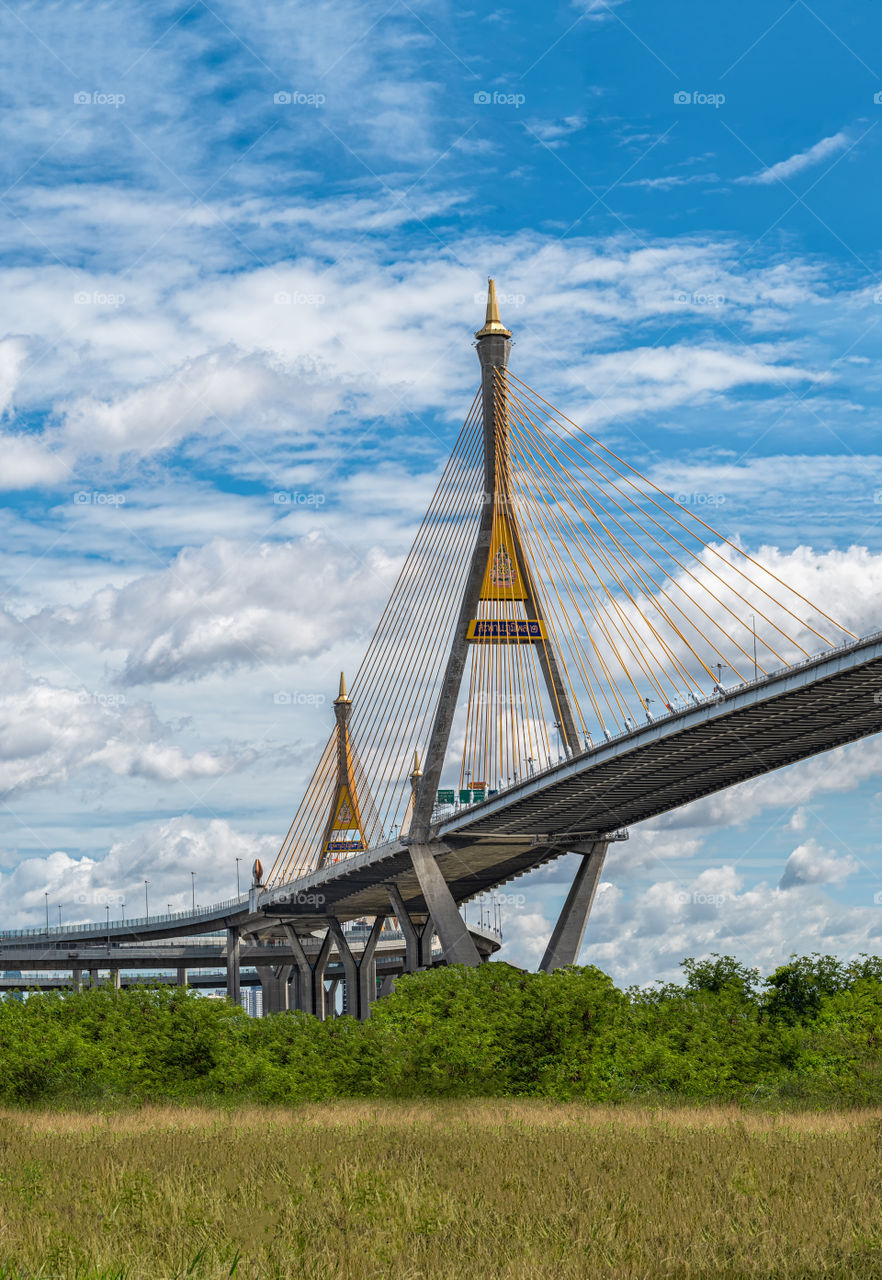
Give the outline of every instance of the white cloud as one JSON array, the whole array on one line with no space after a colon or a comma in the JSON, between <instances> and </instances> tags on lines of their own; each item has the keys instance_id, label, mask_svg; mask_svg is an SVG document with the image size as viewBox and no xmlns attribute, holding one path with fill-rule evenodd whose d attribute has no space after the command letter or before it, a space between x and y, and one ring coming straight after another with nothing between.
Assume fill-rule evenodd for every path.
<instances>
[{"instance_id":1,"label":"white cloud","mask_svg":"<svg viewBox=\"0 0 882 1280\"><path fill-rule=\"evenodd\" d=\"M397 563L378 550L362 549L355 553L314 533L292 542L260 544L247 549L233 542L217 538L203 548L183 550L167 568L135 579L123 588L105 587L82 606L44 611L27 621L27 631L58 643L87 643L124 654L123 682L129 684L197 679L210 671L302 660L324 651L332 640L363 633L366 619L377 618L397 571Z\"/></svg>"},{"instance_id":2,"label":"white cloud","mask_svg":"<svg viewBox=\"0 0 882 1280\"><path fill-rule=\"evenodd\" d=\"M69 477L70 469L63 459L45 448L42 438L19 434L0 433L0 455L2 462L0 469L0 490L16 490L34 487L54 486Z\"/></svg>"},{"instance_id":3,"label":"white cloud","mask_svg":"<svg viewBox=\"0 0 882 1280\"><path fill-rule=\"evenodd\" d=\"M257 758L254 749L201 750L189 754L169 740L170 728L159 721L146 702L128 704L124 696L115 692L98 693L55 686L44 680L30 681L22 671L8 667L4 672L5 691L0 702L0 796L7 798L41 787L60 786L93 769L119 777L133 777L164 784L214 778L252 763Z\"/></svg>"},{"instance_id":4,"label":"white cloud","mask_svg":"<svg viewBox=\"0 0 882 1280\"><path fill-rule=\"evenodd\" d=\"M824 851L815 839L810 838L805 843L800 845L789 855L778 888L783 890L802 885L836 883L856 873L859 869L857 861L850 855L838 855L832 851Z\"/></svg>"},{"instance_id":5,"label":"white cloud","mask_svg":"<svg viewBox=\"0 0 882 1280\"><path fill-rule=\"evenodd\" d=\"M810 884L798 882L788 889L774 888L763 880L748 886L732 866L711 866L687 881L663 880L632 893L611 882L597 895L580 962L597 964L622 984L677 979L681 960L689 956L702 957L714 952L735 955L740 961L768 973L792 953L831 952L845 958L882 952L882 908L871 903L863 906L840 905L823 892L820 880ZM839 860L827 866L827 874L850 874Z\"/></svg>"},{"instance_id":6,"label":"white cloud","mask_svg":"<svg viewBox=\"0 0 882 1280\"><path fill-rule=\"evenodd\" d=\"M147 825L131 839L114 842L104 858L75 857L60 849L42 857L27 856L10 872L0 875L0 895L4 903L4 927L36 925L45 920L45 892L49 894L51 924L55 922L57 907L61 906L64 922L104 920L106 906L110 906L110 920L121 920L124 906L126 919L143 916L146 878L151 914L163 913L170 903L173 910L184 910L191 905L191 872L196 872L196 904L223 901L236 895L236 858L240 859L240 880L243 891L249 885L254 858L269 866L279 846L276 836L242 833L222 819L202 820L185 816Z\"/></svg>"},{"instance_id":7,"label":"white cloud","mask_svg":"<svg viewBox=\"0 0 882 1280\"><path fill-rule=\"evenodd\" d=\"M752 184L767 185L779 181L783 182L807 168L819 163L849 146L853 139L847 131L840 131L821 140L805 151L794 155L754 174L740 177L735 180L742 184Z\"/></svg>"}]
</instances>

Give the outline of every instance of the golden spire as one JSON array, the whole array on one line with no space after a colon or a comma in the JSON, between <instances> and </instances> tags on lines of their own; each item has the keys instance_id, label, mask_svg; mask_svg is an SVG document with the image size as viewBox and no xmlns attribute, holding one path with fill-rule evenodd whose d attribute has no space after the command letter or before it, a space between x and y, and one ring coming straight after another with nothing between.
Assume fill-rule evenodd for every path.
<instances>
[{"instance_id":1,"label":"golden spire","mask_svg":"<svg viewBox=\"0 0 882 1280\"><path fill-rule=\"evenodd\" d=\"M413 778L422 776L422 771L420 765L420 761L418 751L415 750L413 760L413 768L411 776Z\"/></svg>"},{"instance_id":2,"label":"golden spire","mask_svg":"<svg viewBox=\"0 0 882 1280\"><path fill-rule=\"evenodd\" d=\"M490 278L488 282L488 291L485 324L474 336L479 339L486 336L497 335L507 338L511 338L511 332L504 327L500 320L494 279Z\"/></svg>"},{"instance_id":3,"label":"golden spire","mask_svg":"<svg viewBox=\"0 0 882 1280\"><path fill-rule=\"evenodd\" d=\"M335 704L350 703L351 701L347 694L345 683L344 673L341 671L338 697L335 700Z\"/></svg>"}]
</instances>

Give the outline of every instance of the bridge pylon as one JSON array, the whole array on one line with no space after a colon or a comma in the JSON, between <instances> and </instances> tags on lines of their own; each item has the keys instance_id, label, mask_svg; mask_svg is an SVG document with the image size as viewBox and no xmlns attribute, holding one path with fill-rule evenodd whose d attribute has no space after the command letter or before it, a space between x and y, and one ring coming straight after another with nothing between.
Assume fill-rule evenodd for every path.
<instances>
[{"instance_id":1,"label":"bridge pylon","mask_svg":"<svg viewBox=\"0 0 882 1280\"><path fill-rule=\"evenodd\" d=\"M347 693L344 674L341 671L338 695L334 702L336 722L336 783L324 833L318 866L364 851L367 846L358 793L350 734L350 723L352 700Z\"/></svg>"},{"instance_id":2,"label":"bridge pylon","mask_svg":"<svg viewBox=\"0 0 882 1280\"><path fill-rule=\"evenodd\" d=\"M531 645L535 648L550 704L567 756L579 750L579 734L553 632L544 612L522 536L512 491L506 376L513 336L500 319L495 280L489 279L485 323L474 335L481 369L484 492L481 514L428 744L422 778L414 796L411 832L415 838L425 837L440 782L470 650L478 647ZM498 732L498 707L489 718L477 713L470 700L468 719L476 721L473 751L487 775L483 785L492 790L496 781L489 773L498 760L487 739ZM472 665L487 669L488 679L492 663L482 654Z\"/></svg>"}]
</instances>

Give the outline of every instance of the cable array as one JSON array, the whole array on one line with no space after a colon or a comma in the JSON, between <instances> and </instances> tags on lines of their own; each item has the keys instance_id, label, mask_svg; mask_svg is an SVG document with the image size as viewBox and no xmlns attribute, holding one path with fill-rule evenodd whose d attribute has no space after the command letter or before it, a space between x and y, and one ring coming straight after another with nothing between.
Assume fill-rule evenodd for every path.
<instances>
[{"instance_id":1,"label":"cable array","mask_svg":"<svg viewBox=\"0 0 882 1280\"><path fill-rule=\"evenodd\" d=\"M474 622L475 635L452 728L443 782L474 791L502 789L561 758L720 693L724 685L750 681L846 640L852 634L735 543L726 538L508 371L494 369L495 486L490 559ZM484 425L480 392L470 410L351 687L350 744L353 775L368 848L394 836L408 820L414 752L425 753L477 537L484 495ZM286 883L322 864L323 838L337 783L336 738L332 732L269 876L269 884ZM499 629L489 639L479 624ZM491 564L500 570L490 587Z\"/></svg>"},{"instance_id":2,"label":"cable array","mask_svg":"<svg viewBox=\"0 0 882 1280\"><path fill-rule=\"evenodd\" d=\"M480 393L475 399L360 666L349 687L353 703L350 728L353 769L368 845L376 844L396 831L405 817L411 794L409 777L415 750L424 746L432 720L478 526L484 494L483 429ZM268 883L284 883L315 868L320 861L322 837L336 785L336 738L332 732L268 878Z\"/></svg>"}]
</instances>

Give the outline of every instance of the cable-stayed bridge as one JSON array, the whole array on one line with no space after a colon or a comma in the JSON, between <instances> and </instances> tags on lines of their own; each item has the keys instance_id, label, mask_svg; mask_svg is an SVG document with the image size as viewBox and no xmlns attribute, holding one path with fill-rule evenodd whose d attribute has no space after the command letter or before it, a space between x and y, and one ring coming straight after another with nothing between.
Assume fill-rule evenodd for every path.
<instances>
[{"instance_id":1,"label":"cable-stayed bridge","mask_svg":"<svg viewBox=\"0 0 882 1280\"><path fill-rule=\"evenodd\" d=\"M153 937L225 928L228 992L237 993L240 947L282 947L273 966L262 953L265 1008L298 1007L324 1017L329 971L343 974L347 1010L366 1017L377 991L376 956L396 938L405 972L437 962L477 964L498 946L497 933L463 918L461 905L566 852L582 853L582 861L542 961L545 970L576 962L608 846L631 826L721 789L882 730L882 633L859 638L778 575L556 409L508 369L512 336L501 321L491 280L485 324L476 335L482 383L351 688L341 676L333 729L269 875L257 864L250 893L211 912L145 927ZM3 953L24 935L0 935ZM81 935L67 928L63 943L74 948Z\"/></svg>"}]
</instances>

